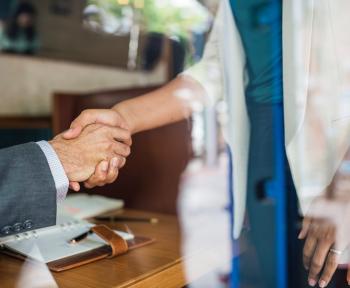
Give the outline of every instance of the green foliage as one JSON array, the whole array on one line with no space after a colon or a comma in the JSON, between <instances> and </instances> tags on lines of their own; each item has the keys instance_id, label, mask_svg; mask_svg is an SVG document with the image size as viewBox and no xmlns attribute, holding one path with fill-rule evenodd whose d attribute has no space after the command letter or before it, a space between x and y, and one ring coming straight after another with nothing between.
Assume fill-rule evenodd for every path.
<instances>
[{"instance_id":1,"label":"green foliage","mask_svg":"<svg viewBox=\"0 0 350 288\"><path fill-rule=\"evenodd\" d=\"M113 14L114 15L119 18L122 17L122 12L123 6L118 5L116 2L116 0L89 0L87 1L89 5L95 5L100 8L101 8L106 11Z\"/></svg>"},{"instance_id":2,"label":"green foliage","mask_svg":"<svg viewBox=\"0 0 350 288\"><path fill-rule=\"evenodd\" d=\"M190 29L206 21L206 15L204 15L199 11L191 11L191 9L187 9L182 7L171 5L170 0L144 0L144 9L135 9L136 13L138 13L139 18L142 25L142 29L146 32L157 32L171 36L175 35L181 38L188 38L188 33ZM122 17L125 6L119 5L116 0L88 0L88 4L93 4L118 17L118 18ZM129 0L129 6L134 7L134 3L139 0Z\"/></svg>"}]
</instances>

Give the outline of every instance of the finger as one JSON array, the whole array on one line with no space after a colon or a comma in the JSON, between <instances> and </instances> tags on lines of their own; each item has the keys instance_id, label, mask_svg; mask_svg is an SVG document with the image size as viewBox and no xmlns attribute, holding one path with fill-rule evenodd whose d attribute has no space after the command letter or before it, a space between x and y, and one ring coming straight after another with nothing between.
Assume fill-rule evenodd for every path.
<instances>
[{"instance_id":1,"label":"finger","mask_svg":"<svg viewBox=\"0 0 350 288\"><path fill-rule=\"evenodd\" d=\"M80 184L77 182L70 182L69 184L69 188L72 190L76 192L80 191Z\"/></svg>"},{"instance_id":2,"label":"finger","mask_svg":"<svg viewBox=\"0 0 350 288\"><path fill-rule=\"evenodd\" d=\"M310 267L312 256L314 253L316 246L317 242L317 238L313 235L315 234L309 234L306 239L303 250L303 263L306 270L308 270Z\"/></svg>"},{"instance_id":3,"label":"finger","mask_svg":"<svg viewBox=\"0 0 350 288\"><path fill-rule=\"evenodd\" d=\"M113 142L112 149L113 151L116 155L124 157L128 157L130 155L131 151L129 146L119 142L115 142L114 144Z\"/></svg>"},{"instance_id":4,"label":"finger","mask_svg":"<svg viewBox=\"0 0 350 288\"><path fill-rule=\"evenodd\" d=\"M307 217L306 217L303 219L302 228L298 236L298 239L304 239L306 236L309 230L309 228L311 223L311 219Z\"/></svg>"},{"instance_id":5,"label":"finger","mask_svg":"<svg viewBox=\"0 0 350 288\"><path fill-rule=\"evenodd\" d=\"M309 279L310 286L314 286L319 278L319 275L321 271L325 264L327 256L331 247L332 247L332 243L328 241L320 240L317 243L317 245L311 261L308 279ZM314 283L314 285L310 284Z\"/></svg>"},{"instance_id":6,"label":"finger","mask_svg":"<svg viewBox=\"0 0 350 288\"><path fill-rule=\"evenodd\" d=\"M111 136L116 140L120 142L122 142L126 144L130 143L129 147L131 144L131 133L127 130L120 128L110 128L111 130Z\"/></svg>"},{"instance_id":7,"label":"finger","mask_svg":"<svg viewBox=\"0 0 350 288\"><path fill-rule=\"evenodd\" d=\"M347 282L350 287L350 264L348 264L347 277Z\"/></svg>"},{"instance_id":8,"label":"finger","mask_svg":"<svg viewBox=\"0 0 350 288\"><path fill-rule=\"evenodd\" d=\"M109 165L108 161L102 161L95 169L95 171L93 175L85 182L85 187L89 188L93 188L97 186L99 186L100 183L106 181Z\"/></svg>"},{"instance_id":9,"label":"finger","mask_svg":"<svg viewBox=\"0 0 350 288\"><path fill-rule=\"evenodd\" d=\"M117 157L115 157L111 159L107 176L106 181L106 183L110 184L116 181L117 178L119 173L119 169L118 166L120 165L119 160Z\"/></svg>"},{"instance_id":10,"label":"finger","mask_svg":"<svg viewBox=\"0 0 350 288\"><path fill-rule=\"evenodd\" d=\"M84 186L89 189L93 188L100 185L100 183L105 182L107 177L108 167L109 165L108 161L102 161L95 169L95 171L93 175L86 181L84 182Z\"/></svg>"},{"instance_id":11,"label":"finger","mask_svg":"<svg viewBox=\"0 0 350 288\"><path fill-rule=\"evenodd\" d=\"M329 252L327 258L325 266L321 278L320 276L319 286L322 288L326 287L329 283L337 268L339 260L339 255L335 253Z\"/></svg>"}]
</instances>

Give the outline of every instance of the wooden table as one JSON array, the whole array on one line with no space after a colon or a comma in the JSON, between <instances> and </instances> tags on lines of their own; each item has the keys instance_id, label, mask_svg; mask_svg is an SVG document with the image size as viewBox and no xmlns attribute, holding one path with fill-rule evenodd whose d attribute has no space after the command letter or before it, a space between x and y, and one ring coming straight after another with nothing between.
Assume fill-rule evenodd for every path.
<instances>
[{"instance_id":1,"label":"wooden table","mask_svg":"<svg viewBox=\"0 0 350 288\"><path fill-rule=\"evenodd\" d=\"M156 288L161 288L182 287L187 284L183 271L183 265L180 250L180 231L177 219L175 216L130 210L119 212L124 215L132 217L155 217L159 219L159 223L155 224L135 222L127 222L129 228L135 235L139 235L156 238L156 242L147 246L131 251L126 254L113 259L106 259L74 269L64 272L52 274L59 287L85 288L108 287L122 287L145 288L149 287ZM2 254L0 254L0 287L4 288L11 287L15 287L23 266L23 262ZM125 225L122 223L109 226L125 231Z\"/></svg>"}]
</instances>

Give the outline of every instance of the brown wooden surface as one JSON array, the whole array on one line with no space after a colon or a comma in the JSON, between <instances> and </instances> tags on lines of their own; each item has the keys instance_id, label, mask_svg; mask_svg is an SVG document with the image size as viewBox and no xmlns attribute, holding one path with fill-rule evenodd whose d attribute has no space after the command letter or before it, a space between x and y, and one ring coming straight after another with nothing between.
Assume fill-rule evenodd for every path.
<instances>
[{"instance_id":1,"label":"brown wooden surface","mask_svg":"<svg viewBox=\"0 0 350 288\"><path fill-rule=\"evenodd\" d=\"M8 117L3 116L1 117L0 118L0 129L50 129L51 127L51 117L23 117L17 116L19 117L13 116L13 117L8 116Z\"/></svg>"},{"instance_id":2,"label":"brown wooden surface","mask_svg":"<svg viewBox=\"0 0 350 288\"><path fill-rule=\"evenodd\" d=\"M161 287L182 287L187 284L183 272L182 263L182 259L180 251L180 232L177 217L168 215L142 212L133 210L125 210L122 214L127 216L144 217L158 217L159 223L155 224L131 222L126 224L134 234L156 238L156 242L147 246L134 250L130 251L126 254L112 259L105 259L69 271L58 273L52 273L59 287L75 288L102 287L123 287L145 288L150 287L154 288ZM23 262L6 255L0 254L0 287L4 288L15 287L20 275ZM110 227L122 230L126 229L123 223L112 224L108 223ZM28 282L28 288L32 286ZM30 272L35 273L35 270Z\"/></svg>"}]
</instances>

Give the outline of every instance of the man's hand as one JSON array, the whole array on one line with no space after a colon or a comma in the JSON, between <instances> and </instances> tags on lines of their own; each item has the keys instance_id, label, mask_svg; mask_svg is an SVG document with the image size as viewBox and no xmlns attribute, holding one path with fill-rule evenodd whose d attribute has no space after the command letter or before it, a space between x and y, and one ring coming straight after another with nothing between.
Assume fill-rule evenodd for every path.
<instances>
[{"instance_id":1,"label":"man's hand","mask_svg":"<svg viewBox=\"0 0 350 288\"><path fill-rule=\"evenodd\" d=\"M82 130L87 126L95 123L102 124L110 126L124 128L122 129L128 130L128 125L121 115L117 112L111 109L89 109L83 111L72 123L69 130L61 135L66 139L73 139L79 136ZM126 164L126 159L120 156L120 159L113 162L108 163L105 161L101 162L97 167L93 175L84 183L86 188L92 188L98 186L102 186L108 183L112 183L118 178L119 170ZM76 191L80 191L80 183L71 181L70 188ZM126 145L131 146L132 142L131 137L123 141Z\"/></svg>"},{"instance_id":2,"label":"man's hand","mask_svg":"<svg viewBox=\"0 0 350 288\"><path fill-rule=\"evenodd\" d=\"M85 181L93 175L97 166L103 171L108 171L108 162L110 161L112 167L117 167L122 165L126 158L130 153L130 147L122 142L130 142L130 133L126 130L120 128L105 126L97 124L87 126L81 133L79 137L69 140L63 138L62 135L58 135L54 140L50 141L50 143L60 159L64 169L68 177L71 182L80 182ZM110 181L114 179L109 179Z\"/></svg>"}]
</instances>

